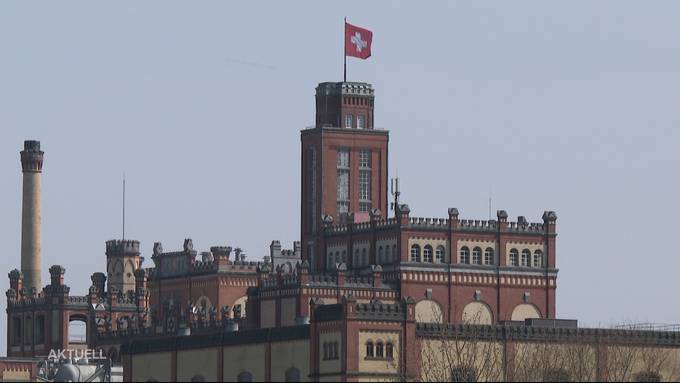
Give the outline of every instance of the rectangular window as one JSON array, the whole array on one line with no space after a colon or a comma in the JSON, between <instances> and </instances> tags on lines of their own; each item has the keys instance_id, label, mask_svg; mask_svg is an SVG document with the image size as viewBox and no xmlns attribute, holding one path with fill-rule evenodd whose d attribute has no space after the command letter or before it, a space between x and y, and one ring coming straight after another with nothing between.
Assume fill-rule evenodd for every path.
<instances>
[{"instance_id":1,"label":"rectangular window","mask_svg":"<svg viewBox=\"0 0 680 383\"><path fill-rule=\"evenodd\" d=\"M345 117L345 127L348 128L352 128L353 122L353 115L351 114L347 114Z\"/></svg>"},{"instance_id":2,"label":"rectangular window","mask_svg":"<svg viewBox=\"0 0 680 383\"><path fill-rule=\"evenodd\" d=\"M370 170L361 170L359 174L359 197L360 201L371 201L371 174Z\"/></svg>"},{"instance_id":3,"label":"rectangular window","mask_svg":"<svg viewBox=\"0 0 680 383\"><path fill-rule=\"evenodd\" d=\"M350 197L349 193L350 187L349 182L350 164L349 149L345 148L339 148L337 151L337 191L336 195L337 207L337 214L349 212L349 201Z\"/></svg>"},{"instance_id":4,"label":"rectangular window","mask_svg":"<svg viewBox=\"0 0 680 383\"><path fill-rule=\"evenodd\" d=\"M358 115L357 118L357 128L360 129L364 129L365 127L365 119L363 115Z\"/></svg>"},{"instance_id":5,"label":"rectangular window","mask_svg":"<svg viewBox=\"0 0 680 383\"><path fill-rule=\"evenodd\" d=\"M311 147L308 152L308 177L309 183L308 188L310 195L308 202L308 225L307 230L314 232L316 231L317 223L317 216L316 212L317 208L317 188L316 184L317 180L317 161L315 148Z\"/></svg>"},{"instance_id":6,"label":"rectangular window","mask_svg":"<svg viewBox=\"0 0 680 383\"><path fill-rule=\"evenodd\" d=\"M338 149L337 150L337 168L340 169L349 169L350 164L349 155L349 149L345 148L340 148Z\"/></svg>"},{"instance_id":7,"label":"rectangular window","mask_svg":"<svg viewBox=\"0 0 680 383\"><path fill-rule=\"evenodd\" d=\"M359 153L359 208L360 212L368 212L371 208L371 161L371 153L370 149L362 149Z\"/></svg>"},{"instance_id":8,"label":"rectangular window","mask_svg":"<svg viewBox=\"0 0 680 383\"><path fill-rule=\"evenodd\" d=\"M364 149L360 151L359 156L359 167L365 169L370 169L371 167L371 153L370 149Z\"/></svg>"}]
</instances>

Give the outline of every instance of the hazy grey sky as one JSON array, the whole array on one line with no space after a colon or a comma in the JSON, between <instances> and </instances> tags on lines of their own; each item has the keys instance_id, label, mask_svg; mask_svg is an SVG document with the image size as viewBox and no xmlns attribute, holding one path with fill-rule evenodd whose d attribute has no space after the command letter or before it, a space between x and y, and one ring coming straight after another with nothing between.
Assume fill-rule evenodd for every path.
<instances>
[{"instance_id":1,"label":"hazy grey sky","mask_svg":"<svg viewBox=\"0 0 680 383\"><path fill-rule=\"evenodd\" d=\"M680 323L677 280L680 258L674 240L680 215L678 166L680 75L680 3L668 1L616 1L524 2L264 2L52 2L0 1L0 240L3 244L3 288L10 286L5 274L20 264L21 173L18 154L24 139L39 139L46 153L43 183L43 284L47 283L49 265L63 264L72 295L86 294L92 272L105 270L104 241L121 236L121 176L127 174L127 237L141 240L147 267L154 241L162 241L166 250L179 249L188 236L200 251L219 244L243 247L251 260L265 255L272 238L290 246L299 235L299 130L314 122L314 88L318 82L342 80L343 18L374 31L373 56L367 62L348 58L348 80L373 82L376 92L376 126L390 129L390 174L401 176L403 196L415 216L446 217L447 207L458 207L463 218L488 219L488 195L493 195L493 207L538 222L544 209L558 212L558 316L591 325L624 322ZM0 355L5 353L6 300L2 299L0 327Z\"/></svg>"}]
</instances>

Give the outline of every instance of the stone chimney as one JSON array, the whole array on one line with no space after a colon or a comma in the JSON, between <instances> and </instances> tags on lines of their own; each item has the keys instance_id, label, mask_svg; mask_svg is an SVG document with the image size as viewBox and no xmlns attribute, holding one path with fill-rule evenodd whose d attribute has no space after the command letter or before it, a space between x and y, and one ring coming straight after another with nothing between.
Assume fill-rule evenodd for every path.
<instances>
[{"instance_id":1,"label":"stone chimney","mask_svg":"<svg viewBox=\"0 0 680 383\"><path fill-rule=\"evenodd\" d=\"M42 290L41 279L41 177L44 154L40 149L40 141L24 141L24 150L20 152L23 176L22 213L21 256L21 268L24 278L24 286L28 292L34 287L38 292Z\"/></svg>"}]
</instances>

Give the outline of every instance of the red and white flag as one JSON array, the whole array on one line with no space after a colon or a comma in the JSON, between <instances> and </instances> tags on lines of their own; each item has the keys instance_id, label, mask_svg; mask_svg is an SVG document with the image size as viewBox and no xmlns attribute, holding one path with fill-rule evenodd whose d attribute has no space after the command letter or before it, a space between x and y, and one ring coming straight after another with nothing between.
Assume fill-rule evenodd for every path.
<instances>
[{"instance_id":1,"label":"red and white flag","mask_svg":"<svg viewBox=\"0 0 680 383\"><path fill-rule=\"evenodd\" d=\"M366 59L371 56L372 32L366 29L355 26L345 22L345 55L348 56Z\"/></svg>"}]
</instances>

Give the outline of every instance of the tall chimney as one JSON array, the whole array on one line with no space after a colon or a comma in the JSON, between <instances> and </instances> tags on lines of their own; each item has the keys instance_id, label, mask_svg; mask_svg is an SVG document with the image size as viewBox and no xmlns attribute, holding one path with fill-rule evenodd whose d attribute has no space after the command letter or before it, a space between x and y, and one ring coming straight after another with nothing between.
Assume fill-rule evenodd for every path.
<instances>
[{"instance_id":1,"label":"tall chimney","mask_svg":"<svg viewBox=\"0 0 680 383\"><path fill-rule=\"evenodd\" d=\"M24 150L20 152L23 176L22 214L21 269L24 276L24 286L28 292L34 287L38 293L42 291L41 276L41 180L44 152L40 150L40 141L24 141Z\"/></svg>"}]
</instances>

